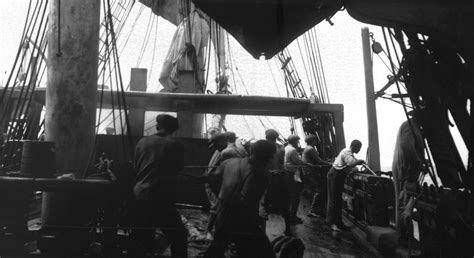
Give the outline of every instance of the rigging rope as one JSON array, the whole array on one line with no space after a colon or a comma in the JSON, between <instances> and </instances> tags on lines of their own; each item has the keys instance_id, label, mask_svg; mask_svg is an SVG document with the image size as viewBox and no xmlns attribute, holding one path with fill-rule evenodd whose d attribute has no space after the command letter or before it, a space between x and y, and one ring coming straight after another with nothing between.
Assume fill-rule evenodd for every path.
<instances>
[{"instance_id":1,"label":"rigging rope","mask_svg":"<svg viewBox=\"0 0 474 258\"><path fill-rule=\"evenodd\" d=\"M436 188L439 188L438 183L432 166L431 165L433 164L431 160L430 155L427 155L429 160L429 162L426 161L426 159L423 159L426 167L432 169L428 170L429 174ZM395 76L395 66L392 58L390 49L385 30L385 27L382 27L382 30L389 60L391 65L393 75ZM414 127L411 121L408 116L408 112L406 106L405 101L403 97L400 98L400 99L402 103L402 106L406 115L409 126L412 133L414 136ZM396 86L397 84L397 89L401 97L401 93L400 86L397 79L396 81L395 79ZM424 150L428 152L429 151L424 141L423 142L423 146ZM395 52L397 57L397 61L399 61L398 54L396 48L394 48L394 52ZM422 130L420 128L420 132L421 134L423 139L426 139L424 135ZM416 102L412 102L412 106L416 107ZM394 45L393 38L391 38L392 42L393 47ZM388 27L387 30L389 30Z\"/></svg>"},{"instance_id":2,"label":"rigging rope","mask_svg":"<svg viewBox=\"0 0 474 258\"><path fill-rule=\"evenodd\" d=\"M157 17L156 19L155 34L153 46L152 59L151 61L150 72L148 79L148 84L150 84L151 76L153 72L153 68L155 56L156 45L156 41L158 37L158 24L159 18Z\"/></svg>"}]
</instances>

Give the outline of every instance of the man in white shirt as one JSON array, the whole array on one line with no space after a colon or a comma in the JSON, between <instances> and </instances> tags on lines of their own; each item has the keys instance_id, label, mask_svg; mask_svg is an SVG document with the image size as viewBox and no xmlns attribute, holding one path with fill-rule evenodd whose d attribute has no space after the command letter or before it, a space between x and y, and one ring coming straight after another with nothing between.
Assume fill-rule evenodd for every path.
<instances>
[{"instance_id":1,"label":"man in white shirt","mask_svg":"<svg viewBox=\"0 0 474 258\"><path fill-rule=\"evenodd\" d=\"M341 215L342 209L342 194L344 187L345 178L355 166L363 164L365 161L354 158L354 153L356 154L360 151L362 144L359 140L353 140L351 143L350 148L343 149L336 158L332 166L327 175L328 199L327 213L326 218L327 222L331 224L331 229L334 231L348 230L349 228L343 224Z\"/></svg>"}]
</instances>

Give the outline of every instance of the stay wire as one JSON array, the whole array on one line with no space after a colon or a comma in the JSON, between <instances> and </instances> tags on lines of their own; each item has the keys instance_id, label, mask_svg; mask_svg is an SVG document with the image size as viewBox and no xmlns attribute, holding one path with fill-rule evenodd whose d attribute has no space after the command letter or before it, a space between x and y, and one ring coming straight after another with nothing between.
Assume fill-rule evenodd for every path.
<instances>
[{"instance_id":1,"label":"stay wire","mask_svg":"<svg viewBox=\"0 0 474 258\"><path fill-rule=\"evenodd\" d=\"M31 63L33 62L29 62L28 65L27 69L25 73L26 74L26 78L30 79L27 86L23 85L21 88L20 92L14 113L13 114L13 120L20 119L20 112L24 112L24 108L26 103L26 98L31 87L31 79L32 79L29 75L31 68ZM47 2L44 8L43 7L43 12L41 16L39 27L37 30L34 42L38 42L38 39L40 35L42 25L45 20L45 15L47 7ZM38 50L34 47L30 55L30 61L33 60L34 55ZM10 127L7 134L10 135L12 134L13 127ZM17 137L20 135L16 135L19 133L18 129L13 137ZM36 26L36 20L33 27L33 30ZM45 33L43 33L41 38L44 38ZM17 123L18 126L20 126L20 123ZM24 98L23 94L25 94ZM26 84L26 79L25 82ZM26 87L26 92L25 90Z\"/></svg>"},{"instance_id":2,"label":"stay wire","mask_svg":"<svg viewBox=\"0 0 474 258\"><path fill-rule=\"evenodd\" d=\"M21 68L21 64L25 58L26 54L26 51L22 51L24 42L25 42L25 38L29 36L32 32L30 29L32 24L36 24L36 22L39 16L40 8L38 4L42 5L43 1L37 1L32 15L28 24L23 38L21 38L21 42L17 54L17 58L15 59L14 66L11 71L4 90L2 96L2 103L4 98L12 77L16 70L15 81L12 86L6 102L4 104L5 108L2 113L2 120L5 120L5 116L7 115L8 107L12 101L12 97L17 83L16 82L19 76ZM19 55L21 55L20 62L20 68L16 69L18 58Z\"/></svg>"},{"instance_id":3,"label":"stay wire","mask_svg":"<svg viewBox=\"0 0 474 258\"><path fill-rule=\"evenodd\" d=\"M157 17L156 19L155 34L153 45L152 60L151 59L150 73L148 77L148 84L150 84L151 76L152 76L154 63L156 47L156 43L158 36L158 24L159 18Z\"/></svg>"},{"instance_id":4,"label":"stay wire","mask_svg":"<svg viewBox=\"0 0 474 258\"><path fill-rule=\"evenodd\" d=\"M317 33L314 27L315 33L315 37L316 47L318 58L320 69L321 74L322 76L323 88L326 94L326 97L327 103L330 103L329 94L328 92L326 79L323 66L321 53L320 51L319 42L317 38Z\"/></svg>"},{"instance_id":5,"label":"stay wire","mask_svg":"<svg viewBox=\"0 0 474 258\"><path fill-rule=\"evenodd\" d=\"M322 93L319 86L320 83L317 74L316 69L316 65L314 61L314 57L313 52L311 48L311 44L309 36L309 33L305 33L303 36L303 37L305 41L305 47L308 54L310 56L309 59L310 66L315 83L315 87L317 91L317 95L322 101Z\"/></svg>"},{"instance_id":6,"label":"stay wire","mask_svg":"<svg viewBox=\"0 0 474 258\"><path fill-rule=\"evenodd\" d=\"M36 65L35 69L34 78L30 78L30 84L34 87L32 87L30 95L28 98L28 102L26 103L26 107L23 107L25 111L25 116L29 116L28 115L30 111L31 104L33 100L34 94L35 91L41 81L43 76L46 69L46 62L45 60L37 59L36 61ZM43 30L41 38L41 42L45 42L46 41L45 36L47 31L48 17L46 19L45 25L43 26ZM44 44L43 48L38 50L38 52L42 52L46 51L46 48L47 44ZM45 67L38 80L38 76L43 66ZM27 137L28 139L28 133L27 135L26 133ZM37 55L38 59L39 55ZM33 125L31 126L35 126L37 125Z\"/></svg>"},{"instance_id":7,"label":"stay wire","mask_svg":"<svg viewBox=\"0 0 474 258\"><path fill-rule=\"evenodd\" d=\"M276 90L279 97L281 97L281 94L279 90L278 85L277 83L274 75L272 69L268 60L266 60L267 65L270 71L274 84Z\"/></svg>"},{"instance_id":8,"label":"stay wire","mask_svg":"<svg viewBox=\"0 0 474 258\"><path fill-rule=\"evenodd\" d=\"M390 62L392 69L392 73L395 74L394 66L392 56L391 58L391 53L390 49L385 30L385 27L382 27L382 30L387 50L387 52ZM410 131L412 132L413 137L415 137L414 131L414 127L409 117L408 116L408 112L403 98L401 98L402 105L408 122L410 127ZM431 170L429 174L436 188L439 188L435 175L434 175ZM401 96L401 92L398 80L395 80L396 86L397 84L397 90ZM420 129L420 133L422 133L423 140L425 138L422 131ZM425 159L422 160L425 160L425 165L429 165L430 164L427 164ZM425 151L426 149L426 145L424 145L424 147ZM429 157L431 155L428 155L428 159ZM423 144L424 144L424 140L423 142Z\"/></svg>"},{"instance_id":9,"label":"stay wire","mask_svg":"<svg viewBox=\"0 0 474 258\"><path fill-rule=\"evenodd\" d=\"M300 55L303 65L305 71L306 77L308 81L311 92L311 93L315 94L314 84L313 79L308 72L307 65L306 66L306 61L303 55L299 40L299 38L297 38L297 44L299 51Z\"/></svg>"},{"instance_id":10,"label":"stay wire","mask_svg":"<svg viewBox=\"0 0 474 258\"><path fill-rule=\"evenodd\" d=\"M136 65L137 68L140 64L144 55L144 53L148 44L149 36L151 32L151 28L150 30L151 24L153 24L154 18L153 12L150 11L150 13L146 29L145 36L142 43L138 58Z\"/></svg>"},{"instance_id":11,"label":"stay wire","mask_svg":"<svg viewBox=\"0 0 474 258\"><path fill-rule=\"evenodd\" d=\"M390 34L390 38L398 64L398 67L401 67L401 60L398 55L398 52L395 45L394 40L394 36L389 28L387 28ZM434 182L435 186L438 187L438 185L437 180L434 180L435 174L434 175L434 170L432 166L433 163L431 159L431 155L427 155L429 161L427 162L424 158L424 163L427 168L432 168L433 170L433 175L432 175L430 170L430 176ZM414 132L413 126L411 120L408 119L408 115L406 112L406 108L404 109L406 114L406 115L409 122L411 132L412 132L413 136L415 135ZM395 80L397 87L398 92L401 96L401 92L400 87L398 80ZM425 142L425 141L422 142L423 146L423 149L427 151L428 152L429 151L428 147ZM412 100L410 95L410 99L413 107L415 107L416 103ZM423 139L426 139L422 130L420 130ZM406 105L402 96L401 100L404 106ZM384 36L385 38L385 33Z\"/></svg>"},{"instance_id":12,"label":"stay wire","mask_svg":"<svg viewBox=\"0 0 474 258\"><path fill-rule=\"evenodd\" d=\"M2 95L0 99L4 105L6 108L7 106L4 102L4 98L8 89L10 82L21 53L23 42L25 38L25 33L26 35L28 21L30 21L29 17L31 9L32 4L32 0L30 0L29 3L26 17L25 21L21 38L20 37L21 42L19 45L16 56L14 60L12 71L9 74L9 76L2 92ZM36 1L36 4L34 9L35 11L39 2L39 1ZM3 113L1 117L2 122L4 118Z\"/></svg>"},{"instance_id":13,"label":"stay wire","mask_svg":"<svg viewBox=\"0 0 474 258\"><path fill-rule=\"evenodd\" d=\"M127 131L127 135L128 137L130 150L134 149L133 148L133 143L132 138L129 118L127 112L128 109L125 97L125 92L123 86L122 76L120 66L116 42L115 41L115 36L113 28L111 25L112 29L111 33L112 37L112 40L115 56L117 63L118 70L122 95L124 109L125 111L125 119ZM109 8L110 8L110 0L107 0ZM113 25L112 21L111 22Z\"/></svg>"},{"instance_id":14,"label":"stay wire","mask_svg":"<svg viewBox=\"0 0 474 258\"><path fill-rule=\"evenodd\" d=\"M318 71L319 71L316 54L315 53L315 49L314 47L316 43L313 41L315 41L313 35L314 32L311 29L308 33L309 43L310 41L311 55L311 59L314 64L314 73L316 78L318 82L317 86L318 88L318 92L320 92L320 100L324 103L326 103L325 98L325 96L322 89L322 79Z\"/></svg>"}]
</instances>

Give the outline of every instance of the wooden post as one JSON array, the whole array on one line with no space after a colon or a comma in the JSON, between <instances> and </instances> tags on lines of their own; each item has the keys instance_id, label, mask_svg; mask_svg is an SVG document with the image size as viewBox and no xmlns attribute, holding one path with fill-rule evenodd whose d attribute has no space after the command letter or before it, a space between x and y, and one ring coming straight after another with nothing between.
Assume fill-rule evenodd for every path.
<instances>
[{"instance_id":1,"label":"wooden post","mask_svg":"<svg viewBox=\"0 0 474 258\"><path fill-rule=\"evenodd\" d=\"M129 119L131 132L133 136L143 136L144 132L145 116L145 108L129 108ZM131 68L130 91L137 91L146 92L147 86L147 69L139 68Z\"/></svg>"},{"instance_id":2,"label":"wooden post","mask_svg":"<svg viewBox=\"0 0 474 258\"><path fill-rule=\"evenodd\" d=\"M81 177L89 162L90 154L92 152L95 134L97 82L99 34L100 22L100 1L94 0L55 0L50 3L48 50L48 86L46 95L45 133L47 141L55 142L57 158L57 168L59 173L73 173L77 179Z\"/></svg>"},{"instance_id":3,"label":"wooden post","mask_svg":"<svg viewBox=\"0 0 474 258\"><path fill-rule=\"evenodd\" d=\"M368 28L364 27L362 30L362 42L364 65L365 74L366 94L367 115L368 127L368 154L367 158L368 164L370 168L376 171L380 171L380 157L379 146L378 131L377 116L374 90L373 71L372 69L373 65L371 53L370 36Z\"/></svg>"},{"instance_id":4,"label":"wooden post","mask_svg":"<svg viewBox=\"0 0 474 258\"><path fill-rule=\"evenodd\" d=\"M48 86L46 92L45 135L47 141L55 142L56 164L57 172L61 174L68 173L73 173L76 178L82 178L87 167L93 150L95 137L98 55L100 19L100 0L50 0L48 47ZM87 230L81 226L87 225L88 217L84 216L84 212L92 199L84 199L83 193L44 192L42 206L42 230L38 242L38 246L42 253L53 252L62 256L72 256L80 254L88 247Z\"/></svg>"},{"instance_id":5,"label":"wooden post","mask_svg":"<svg viewBox=\"0 0 474 258\"><path fill-rule=\"evenodd\" d=\"M336 149L337 147L336 153L333 153L333 155L337 155L339 152L345 148L345 138L343 124L344 118L344 114L341 110L341 112L335 112L333 113L334 119L334 123L336 139Z\"/></svg>"}]
</instances>

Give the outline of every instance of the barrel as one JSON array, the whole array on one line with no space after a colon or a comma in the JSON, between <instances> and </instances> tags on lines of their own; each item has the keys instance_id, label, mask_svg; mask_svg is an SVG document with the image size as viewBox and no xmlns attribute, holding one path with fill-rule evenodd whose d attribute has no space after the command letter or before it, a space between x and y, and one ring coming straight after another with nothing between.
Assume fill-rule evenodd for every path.
<instances>
[{"instance_id":1,"label":"barrel","mask_svg":"<svg viewBox=\"0 0 474 258\"><path fill-rule=\"evenodd\" d=\"M23 148L20 167L21 173L28 175L35 178L48 178L55 177L56 167L56 163L55 146L54 142L35 141L25 140L23 144Z\"/></svg>"}]
</instances>

